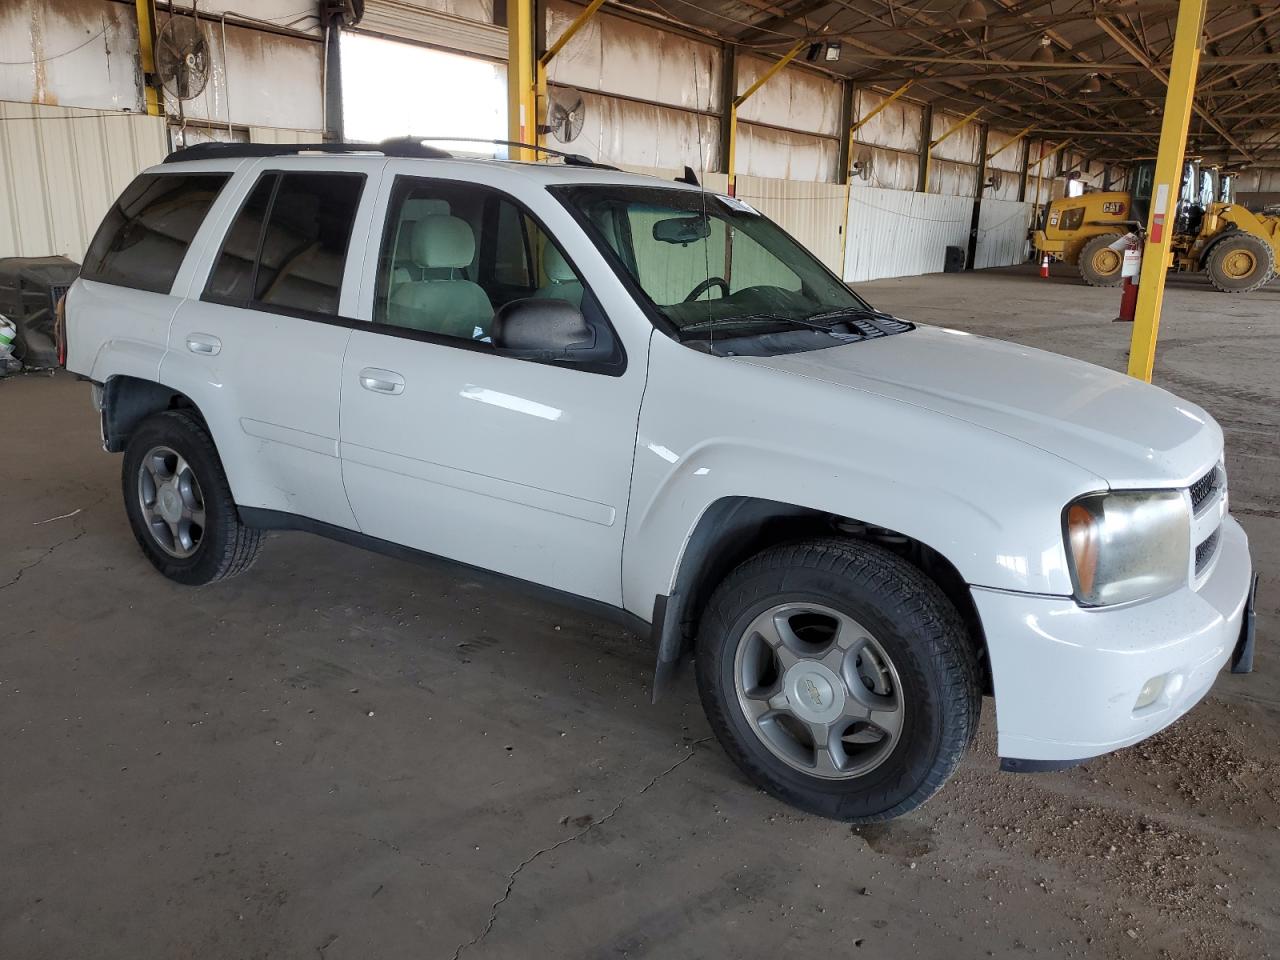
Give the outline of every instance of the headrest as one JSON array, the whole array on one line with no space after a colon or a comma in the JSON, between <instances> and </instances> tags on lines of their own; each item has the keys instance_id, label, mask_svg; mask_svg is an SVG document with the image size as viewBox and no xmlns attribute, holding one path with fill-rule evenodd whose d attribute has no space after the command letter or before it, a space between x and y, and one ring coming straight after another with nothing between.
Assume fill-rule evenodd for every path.
<instances>
[{"instance_id":1,"label":"headrest","mask_svg":"<svg viewBox=\"0 0 1280 960\"><path fill-rule=\"evenodd\" d=\"M549 242L544 247L542 259L543 268L548 280L555 282L577 281L576 276L559 250Z\"/></svg>"},{"instance_id":2,"label":"headrest","mask_svg":"<svg viewBox=\"0 0 1280 960\"><path fill-rule=\"evenodd\" d=\"M457 268L471 265L475 253L475 238L471 227L462 219L447 214L430 214L417 222L413 230L412 243L412 259L417 266L428 268Z\"/></svg>"},{"instance_id":3,"label":"headrest","mask_svg":"<svg viewBox=\"0 0 1280 960\"><path fill-rule=\"evenodd\" d=\"M414 197L405 200L401 208L400 217L402 221L409 220L419 220L428 215L441 214L450 214L451 210L449 202L443 199L420 197Z\"/></svg>"}]
</instances>

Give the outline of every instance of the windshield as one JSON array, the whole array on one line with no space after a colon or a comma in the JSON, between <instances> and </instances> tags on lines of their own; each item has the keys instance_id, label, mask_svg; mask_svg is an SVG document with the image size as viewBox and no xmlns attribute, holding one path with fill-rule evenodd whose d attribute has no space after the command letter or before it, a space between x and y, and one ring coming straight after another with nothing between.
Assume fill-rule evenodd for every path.
<instances>
[{"instance_id":1,"label":"windshield","mask_svg":"<svg viewBox=\"0 0 1280 960\"><path fill-rule=\"evenodd\" d=\"M777 225L740 200L692 190L612 184L559 188L554 191L583 220L598 243L607 248L639 287L654 309L676 329L682 339L769 334L821 318L824 329L834 313L873 313L870 307Z\"/></svg>"}]
</instances>

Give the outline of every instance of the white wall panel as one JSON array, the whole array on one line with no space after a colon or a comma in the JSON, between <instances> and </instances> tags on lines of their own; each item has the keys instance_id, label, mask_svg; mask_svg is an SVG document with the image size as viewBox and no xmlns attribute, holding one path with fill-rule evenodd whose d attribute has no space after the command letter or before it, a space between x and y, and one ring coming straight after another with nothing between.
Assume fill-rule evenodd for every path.
<instances>
[{"instance_id":1,"label":"white wall panel","mask_svg":"<svg viewBox=\"0 0 1280 960\"><path fill-rule=\"evenodd\" d=\"M270 127L249 127L249 142L256 143L288 144L301 143L318 143L323 141L323 134L317 131Z\"/></svg>"},{"instance_id":2,"label":"white wall panel","mask_svg":"<svg viewBox=\"0 0 1280 960\"><path fill-rule=\"evenodd\" d=\"M950 196L974 196L977 185L977 166L941 159L934 157L930 162L929 193Z\"/></svg>"},{"instance_id":3,"label":"white wall panel","mask_svg":"<svg viewBox=\"0 0 1280 960\"><path fill-rule=\"evenodd\" d=\"M972 200L964 197L944 196L862 186L850 190L847 240L845 249L844 278L847 282L939 272L943 269L946 245L967 246L972 214Z\"/></svg>"},{"instance_id":4,"label":"white wall panel","mask_svg":"<svg viewBox=\"0 0 1280 960\"><path fill-rule=\"evenodd\" d=\"M855 135L858 143L887 147L910 152L918 152L921 144L923 117L923 107L904 99L897 99L861 125ZM887 100L887 96L865 89L858 89L855 94L853 116L855 121L868 115Z\"/></svg>"},{"instance_id":5,"label":"white wall panel","mask_svg":"<svg viewBox=\"0 0 1280 960\"><path fill-rule=\"evenodd\" d=\"M838 159L838 141L739 122L735 162L738 173L770 178L812 181L833 181Z\"/></svg>"},{"instance_id":6,"label":"white wall panel","mask_svg":"<svg viewBox=\"0 0 1280 960\"><path fill-rule=\"evenodd\" d=\"M1034 208L1034 204L984 199L979 212L978 238L974 265L975 269L1013 265L1026 261L1029 249L1028 232Z\"/></svg>"},{"instance_id":7,"label":"white wall panel","mask_svg":"<svg viewBox=\"0 0 1280 960\"><path fill-rule=\"evenodd\" d=\"M63 254L79 261L108 206L140 170L161 161L168 151L165 122L162 118L31 104L0 102L0 256L37 256Z\"/></svg>"},{"instance_id":8,"label":"white wall panel","mask_svg":"<svg viewBox=\"0 0 1280 960\"><path fill-rule=\"evenodd\" d=\"M394 39L404 39L448 50L472 54L505 61L508 55L507 29L493 25L488 4L451 2L444 0L366 0L364 16L356 32L377 34Z\"/></svg>"},{"instance_id":9,"label":"white wall panel","mask_svg":"<svg viewBox=\"0 0 1280 960\"><path fill-rule=\"evenodd\" d=\"M686 164L697 170L720 166L719 127L715 117L625 100L605 95L582 92L587 114L581 134L567 146L550 137L547 145L581 153L606 163L626 164L682 170Z\"/></svg>"},{"instance_id":10,"label":"white wall panel","mask_svg":"<svg viewBox=\"0 0 1280 960\"><path fill-rule=\"evenodd\" d=\"M848 188L843 185L748 176L738 176L736 195L779 224L837 274L841 273L843 262L843 231L847 205Z\"/></svg>"},{"instance_id":11,"label":"white wall panel","mask_svg":"<svg viewBox=\"0 0 1280 960\"><path fill-rule=\"evenodd\" d=\"M227 25L224 44L221 23L202 19L201 25L210 49L212 70L207 84L201 95L181 103L181 111L188 117L225 124L230 116L232 122L241 125L317 130L323 130L323 46L320 42ZM166 94L166 109L174 117L179 116L179 102Z\"/></svg>"},{"instance_id":12,"label":"white wall panel","mask_svg":"<svg viewBox=\"0 0 1280 960\"><path fill-rule=\"evenodd\" d=\"M838 137L841 107L841 85L837 81L795 66L787 66L771 78L739 109L739 120L754 121L831 136ZM737 88L739 93L744 92L761 75L773 65L773 61L743 55L738 59Z\"/></svg>"},{"instance_id":13,"label":"white wall panel","mask_svg":"<svg viewBox=\"0 0 1280 960\"><path fill-rule=\"evenodd\" d=\"M717 46L601 12L596 14L559 52L547 68L550 81L587 90L617 94L688 109L719 110L721 101L719 78L721 55ZM553 0L547 4L547 44L552 44L584 9L579 5Z\"/></svg>"},{"instance_id":14,"label":"white wall panel","mask_svg":"<svg viewBox=\"0 0 1280 960\"><path fill-rule=\"evenodd\" d=\"M137 63L137 29L133 6L101 0L0 0L0 100L120 110L143 110Z\"/></svg>"},{"instance_id":15,"label":"white wall panel","mask_svg":"<svg viewBox=\"0 0 1280 960\"><path fill-rule=\"evenodd\" d=\"M977 162L981 131L980 124L975 120L970 120L932 149L933 158L958 161L973 164ZM934 111L931 123L931 141L939 139L963 121L963 115L940 111Z\"/></svg>"}]
</instances>

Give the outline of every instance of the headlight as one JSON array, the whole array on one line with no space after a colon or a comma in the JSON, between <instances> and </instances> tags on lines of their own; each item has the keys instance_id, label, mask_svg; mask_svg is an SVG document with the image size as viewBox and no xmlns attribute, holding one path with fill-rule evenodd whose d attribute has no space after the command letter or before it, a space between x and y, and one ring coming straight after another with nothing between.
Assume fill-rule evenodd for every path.
<instances>
[{"instance_id":1,"label":"headlight","mask_svg":"<svg viewBox=\"0 0 1280 960\"><path fill-rule=\"evenodd\" d=\"M1064 533L1077 600L1086 605L1106 605L1146 598L1171 591L1187 581L1190 544L1190 520L1182 491L1118 492L1088 495L1070 503L1064 513Z\"/></svg>"}]
</instances>

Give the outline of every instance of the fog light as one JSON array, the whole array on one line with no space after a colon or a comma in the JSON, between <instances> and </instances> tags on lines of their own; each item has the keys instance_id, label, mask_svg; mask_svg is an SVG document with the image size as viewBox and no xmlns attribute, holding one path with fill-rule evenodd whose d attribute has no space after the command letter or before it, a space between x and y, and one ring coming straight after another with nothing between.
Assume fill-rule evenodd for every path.
<instances>
[{"instance_id":1,"label":"fog light","mask_svg":"<svg viewBox=\"0 0 1280 960\"><path fill-rule=\"evenodd\" d=\"M1164 692L1167 675L1160 675L1150 679L1142 686L1134 706L1135 711L1152 705Z\"/></svg>"}]
</instances>

